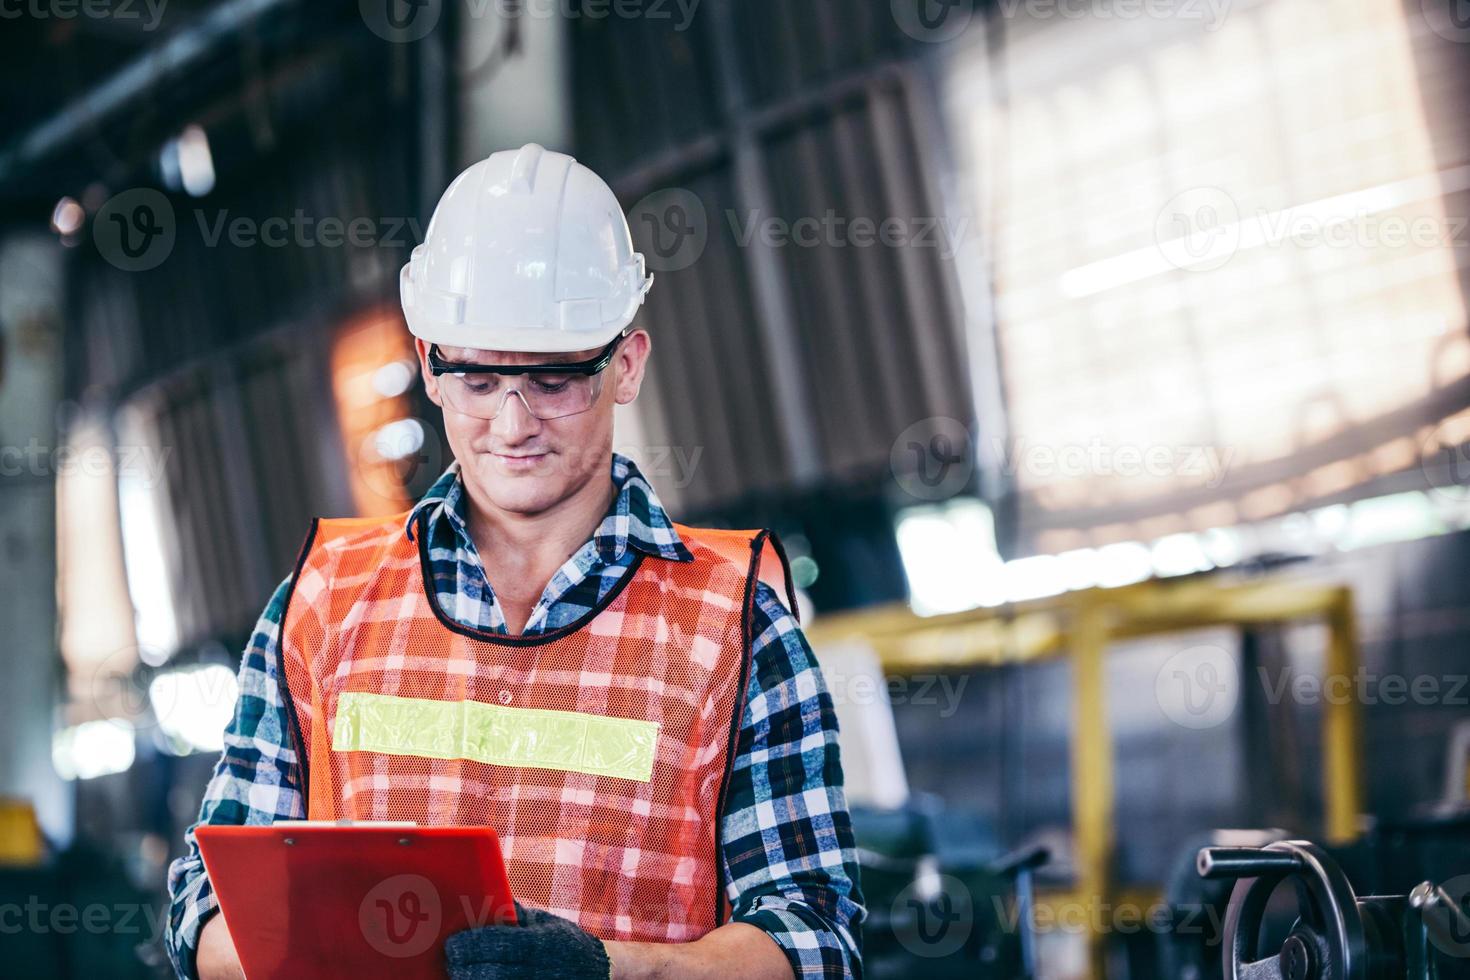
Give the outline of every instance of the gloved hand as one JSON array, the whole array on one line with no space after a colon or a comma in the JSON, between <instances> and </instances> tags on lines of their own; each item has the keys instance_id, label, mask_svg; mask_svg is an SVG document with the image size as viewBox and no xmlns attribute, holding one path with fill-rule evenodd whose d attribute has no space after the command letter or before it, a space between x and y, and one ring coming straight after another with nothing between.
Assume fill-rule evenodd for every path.
<instances>
[{"instance_id":1,"label":"gloved hand","mask_svg":"<svg viewBox=\"0 0 1470 980\"><path fill-rule=\"evenodd\" d=\"M519 924L480 927L453 934L444 942L450 980L504 980L508 978L531 978L535 980L609 980L611 967L603 943L570 921L541 910L523 907L518 902L515 907Z\"/></svg>"}]
</instances>

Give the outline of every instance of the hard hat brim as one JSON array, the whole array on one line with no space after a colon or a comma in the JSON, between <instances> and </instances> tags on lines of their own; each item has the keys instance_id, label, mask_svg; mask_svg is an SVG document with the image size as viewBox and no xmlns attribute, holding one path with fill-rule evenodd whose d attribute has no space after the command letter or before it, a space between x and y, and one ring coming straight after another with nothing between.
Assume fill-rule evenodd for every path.
<instances>
[{"instance_id":1,"label":"hard hat brim","mask_svg":"<svg viewBox=\"0 0 1470 980\"><path fill-rule=\"evenodd\" d=\"M468 349L524 353L560 354L602 349L629 325L616 323L606 324L596 330L571 330L552 329L540 324L508 328L502 325L414 323L418 318L411 318L409 324L411 334L430 344Z\"/></svg>"}]
</instances>

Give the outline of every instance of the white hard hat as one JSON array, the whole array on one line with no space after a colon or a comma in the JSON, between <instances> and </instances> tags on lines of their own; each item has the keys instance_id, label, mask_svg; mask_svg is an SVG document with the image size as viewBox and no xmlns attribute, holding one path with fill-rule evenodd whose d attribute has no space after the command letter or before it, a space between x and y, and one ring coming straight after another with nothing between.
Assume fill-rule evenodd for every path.
<instances>
[{"instance_id":1,"label":"white hard hat","mask_svg":"<svg viewBox=\"0 0 1470 980\"><path fill-rule=\"evenodd\" d=\"M449 346L502 351L559 353L603 347L629 325L652 283L641 254L634 251L626 218L613 192L601 178L569 156L532 143L516 150L498 152L468 168L450 184L436 207L423 242L400 272L400 301L411 333L427 342Z\"/></svg>"}]
</instances>

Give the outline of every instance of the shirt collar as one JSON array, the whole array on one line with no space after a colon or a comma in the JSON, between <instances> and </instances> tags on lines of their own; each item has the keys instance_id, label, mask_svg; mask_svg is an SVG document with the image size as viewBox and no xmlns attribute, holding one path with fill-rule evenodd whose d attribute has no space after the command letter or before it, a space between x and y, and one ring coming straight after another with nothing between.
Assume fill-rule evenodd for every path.
<instances>
[{"instance_id":1,"label":"shirt collar","mask_svg":"<svg viewBox=\"0 0 1470 980\"><path fill-rule=\"evenodd\" d=\"M612 456L611 476L617 490L610 508L592 538L602 562L610 564L620 561L630 546L646 555L677 561L692 561L693 557L682 541L656 493L632 460L615 452ZM468 540L467 508L468 502L460 475L460 465L456 460L435 482L410 511L405 522L405 533L411 540L421 513L429 525L446 519L456 533Z\"/></svg>"}]
</instances>

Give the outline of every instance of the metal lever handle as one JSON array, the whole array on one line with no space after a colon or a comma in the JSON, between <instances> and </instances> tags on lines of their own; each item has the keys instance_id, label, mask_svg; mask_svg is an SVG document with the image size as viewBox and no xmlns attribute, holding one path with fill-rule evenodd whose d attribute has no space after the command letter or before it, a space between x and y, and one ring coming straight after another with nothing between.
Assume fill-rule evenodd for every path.
<instances>
[{"instance_id":1,"label":"metal lever handle","mask_svg":"<svg viewBox=\"0 0 1470 980\"><path fill-rule=\"evenodd\" d=\"M1216 880L1291 874L1304 868L1304 864L1299 856L1291 852L1244 847L1208 847L1200 850L1197 859L1198 872L1203 878Z\"/></svg>"}]
</instances>

